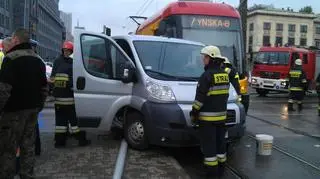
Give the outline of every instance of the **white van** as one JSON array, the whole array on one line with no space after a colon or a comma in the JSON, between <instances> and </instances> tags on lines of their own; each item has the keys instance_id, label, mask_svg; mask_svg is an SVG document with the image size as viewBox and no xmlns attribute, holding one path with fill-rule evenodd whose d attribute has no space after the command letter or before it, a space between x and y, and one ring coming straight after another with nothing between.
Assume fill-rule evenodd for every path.
<instances>
[{"instance_id":1,"label":"white van","mask_svg":"<svg viewBox=\"0 0 320 179\"><path fill-rule=\"evenodd\" d=\"M75 30L74 69L74 90L77 114L80 127L92 127L105 132L110 130L112 126L117 126L123 129L125 138L131 147L137 149L145 149L150 144L165 146L193 146L199 144L196 133L191 124L189 115L195 96L197 81L203 70L200 52L204 45L199 43L178 39L150 36L144 36L130 35L113 37L81 30ZM228 139L238 139L244 135L245 127L245 111L243 105L236 102L237 94L231 85L229 95L227 124L228 128Z\"/></svg>"}]
</instances>

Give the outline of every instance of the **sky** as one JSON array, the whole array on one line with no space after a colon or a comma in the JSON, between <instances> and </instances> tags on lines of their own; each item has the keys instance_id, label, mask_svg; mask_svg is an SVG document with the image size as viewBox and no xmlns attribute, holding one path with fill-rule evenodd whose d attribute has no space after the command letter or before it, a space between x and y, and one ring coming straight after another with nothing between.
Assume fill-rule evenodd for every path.
<instances>
[{"instance_id":1,"label":"sky","mask_svg":"<svg viewBox=\"0 0 320 179\"><path fill-rule=\"evenodd\" d=\"M87 30L100 33L103 29L103 25L110 27L113 35L117 35L126 34L131 31L135 30L137 26L128 16L134 15L138 15L148 17L152 16L155 13L160 10L169 3L177 0L89 0L60 0L59 8L63 11L72 13L73 19L73 26L77 26L77 22ZM273 4L277 8L285 8L289 7L297 11L302 7L309 5L313 6L313 11L316 13L320 13L320 0L248 0L248 7L249 7L255 4ZM215 2L224 2L233 6L237 7L240 0L212 0Z\"/></svg>"}]
</instances>

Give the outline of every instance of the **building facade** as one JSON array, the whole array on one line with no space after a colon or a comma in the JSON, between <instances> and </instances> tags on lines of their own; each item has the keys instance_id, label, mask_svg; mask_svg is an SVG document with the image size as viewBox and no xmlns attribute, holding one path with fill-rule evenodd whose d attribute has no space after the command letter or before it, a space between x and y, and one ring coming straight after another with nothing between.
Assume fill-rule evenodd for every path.
<instances>
[{"instance_id":1,"label":"building facade","mask_svg":"<svg viewBox=\"0 0 320 179\"><path fill-rule=\"evenodd\" d=\"M248 14L247 25L247 52L257 52L261 46L282 46L286 45L293 46L304 46L302 47L312 46L314 43L314 24L315 14L306 14L294 12L292 10L276 9L271 9L266 8L262 9L257 9L249 10Z\"/></svg>"},{"instance_id":2,"label":"building facade","mask_svg":"<svg viewBox=\"0 0 320 179\"><path fill-rule=\"evenodd\" d=\"M67 13L62 11L60 11L60 17L63 22L65 27L66 27L66 40L73 41L72 30L72 15L71 13Z\"/></svg>"},{"instance_id":3,"label":"building facade","mask_svg":"<svg viewBox=\"0 0 320 179\"><path fill-rule=\"evenodd\" d=\"M0 0L0 38L4 38L2 37L11 35L12 29L12 23L11 25L12 19L12 15L11 17L12 11L12 1L10 0Z\"/></svg>"},{"instance_id":4,"label":"building facade","mask_svg":"<svg viewBox=\"0 0 320 179\"><path fill-rule=\"evenodd\" d=\"M314 21L314 43L313 45L320 49L320 17L317 17Z\"/></svg>"},{"instance_id":5,"label":"building facade","mask_svg":"<svg viewBox=\"0 0 320 179\"><path fill-rule=\"evenodd\" d=\"M65 38L65 28L63 23L60 18L59 4L59 0L38 0L38 12L37 35L37 39L39 43L39 54L45 59L51 61L55 58L60 54L61 54L61 49L63 41Z\"/></svg>"}]
</instances>

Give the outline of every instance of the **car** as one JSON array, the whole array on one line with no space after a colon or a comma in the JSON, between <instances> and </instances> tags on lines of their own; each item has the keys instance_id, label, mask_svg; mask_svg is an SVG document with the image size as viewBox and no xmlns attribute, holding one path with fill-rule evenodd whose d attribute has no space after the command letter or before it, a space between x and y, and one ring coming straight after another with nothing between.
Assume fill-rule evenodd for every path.
<instances>
[{"instance_id":1,"label":"car","mask_svg":"<svg viewBox=\"0 0 320 179\"><path fill-rule=\"evenodd\" d=\"M94 128L102 132L106 132L116 127L121 129L126 140L131 148L141 150L146 149L151 145L155 145L171 147L183 147L200 145L197 136L197 132L192 124L189 116L195 96L197 81L203 72L203 66L201 62L200 50L205 46L201 43L179 39L162 37L137 35L129 35L110 37L102 34L76 29L75 34L75 43L73 70L74 95L77 115L79 120L79 126ZM243 105L237 101L237 94L234 87L230 84L226 125L228 131L226 136L229 141L238 140L244 135L246 114Z\"/></svg>"}]
</instances>

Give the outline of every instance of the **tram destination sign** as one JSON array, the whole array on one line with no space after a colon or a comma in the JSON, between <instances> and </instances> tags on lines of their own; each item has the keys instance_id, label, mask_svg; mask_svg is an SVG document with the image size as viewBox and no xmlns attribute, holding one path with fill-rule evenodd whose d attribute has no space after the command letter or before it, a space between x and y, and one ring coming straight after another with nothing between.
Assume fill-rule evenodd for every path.
<instances>
[{"instance_id":1,"label":"tram destination sign","mask_svg":"<svg viewBox=\"0 0 320 179\"><path fill-rule=\"evenodd\" d=\"M188 15L183 17L182 18L182 24L184 28L206 29L211 29L230 30L240 30L240 24L239 19L226 17L214 16L196 16Z\"/></svg>"}]
</instances>

